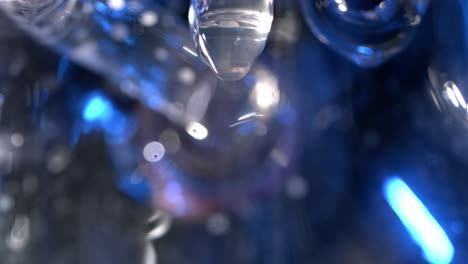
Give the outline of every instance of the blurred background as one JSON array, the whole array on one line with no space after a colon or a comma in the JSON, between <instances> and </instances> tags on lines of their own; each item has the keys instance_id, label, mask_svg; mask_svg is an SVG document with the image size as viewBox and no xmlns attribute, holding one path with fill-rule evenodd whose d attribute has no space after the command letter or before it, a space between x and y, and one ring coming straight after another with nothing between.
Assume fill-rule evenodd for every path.
<instances>
[{"instance_id":1,"label":"blurred background","mask_svg":"<svg viewBox=\"0 0 468 264\"><path fill-rule=\"evenodd\" d=\"M292 263L371 264L465 263L467 257L468 185L468 144L463 139L468 131L468 113L464 95L468 90L466 78L467 4L459 0L430 1L344 1L275 1L273 24L264 50L243 80L222 82L202 60L188 23L189 0L63 0L29 1L0 1L0 108L0 264L114 263L119 264L211 263L280 264Z\"/></svg>"}]
</instances>

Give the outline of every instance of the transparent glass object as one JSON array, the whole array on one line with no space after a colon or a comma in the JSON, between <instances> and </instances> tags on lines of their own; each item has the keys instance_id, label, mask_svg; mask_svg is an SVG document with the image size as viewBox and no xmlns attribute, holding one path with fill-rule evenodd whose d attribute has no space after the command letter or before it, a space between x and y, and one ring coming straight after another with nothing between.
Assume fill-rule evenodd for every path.
<instances>
[{"instance_id":1,"label":"transparent glass object","mask_svg":"<svg viewBox=\"0 0 468 264\"><path fill-rule=\"evenodd\" d=\"M231 81L242 79L247 74L257 58L263 52L269 34L271 29L273 18L273 0L231 0L227 1L223 0L192 0L189 15L189 19L198 53L202 59L217 75L221 79Z\"/></svg>"},{"instance_id":2,"label":"transparent glass object","mask_svg":"<svg viewBox=\"0 0 468 264\"><path fill-rule=\"evenodd\" d=\"M57 50L66 57L107 79L128 96L138 99L153 109L175 120L181 117L174 107L175 98L171 98L170 89L190 90L190 87L197 78L209 69L200 63L194 48L190 33L185 24L180 22L177 16L149 1L131 0L125 1L69 0L32 1L13 0L0 2L0 8L22 28L42 43Z\"/></svg>"},{"instance_id":3,"label":"transparent glass object","mask_svg":"<svg viewBox=\"0 0 468 264\"><path fill-rule=\"evenodd\" d=\"M419 25L429 3L429 0L373 0L369 1L359 0L301 0L303 13L310 28L320 41L356 64L363 67L373 67L378 66L399 53L407 46Z\"/></svg>"},{"instance_id":4,"label":"transparent glass object","mask_svg":"<svg viewBox=\"0 0 468 264\"><path fill-rule=\"evenodd\" d=\"M153 201L157 207L170 212L177 217L186 218L196 218L206 216L217 210L230 210L243 205L243 199L250 199L270 193L275 193L294 167L295 160L294 153L298 136L295 105L292 90L281 84L276 76L267 66L259 64L255 66L246 76L245 81L235 82L220 81L210 73L202 77L200 82L194 85L194 90L190 95L191 100L184 107L184 114L186 122L184 126L169 121L147 108L142 107L137 115L141 126L138 140L143 150L143 158L140 167L144 175L148 175L154 190Z\"/></svg>"}]
</instances>

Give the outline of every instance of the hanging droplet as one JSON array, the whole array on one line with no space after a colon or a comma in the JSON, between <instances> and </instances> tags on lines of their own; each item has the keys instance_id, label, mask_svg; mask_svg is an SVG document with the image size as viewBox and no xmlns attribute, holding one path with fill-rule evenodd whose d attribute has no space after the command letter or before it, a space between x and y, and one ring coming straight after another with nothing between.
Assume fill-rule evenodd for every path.
<instances>
[{"instance_id":1,"label":"hanging droplet","mask_svg":"<svg viewBox=\"0 0 468 264\"><path fill-rule=\"evenodd\" d=\"M263 51L270 31L273 19L273 0L257 0L253 1L225 0L192 0L192 3L189 14L189 20L194 36L194 40L201 58L217 75L220 79L232 81L239 80L246 76L253 65L256 59Z\"/></svg>"},{"instance_id":2,"label":"hanging droplet","mask_svg":"<svg viewBox=\"0 0 468 264\"><path fill-rule=\"evenodd\" d=\"M301 0L303 12L311 29L321 42L329 46L342 55L361 67L372 67L380 65L403 50L408 44L421 21L421 17L425 12L430 0L305 0Z\"/></svg>"}]
</instances>

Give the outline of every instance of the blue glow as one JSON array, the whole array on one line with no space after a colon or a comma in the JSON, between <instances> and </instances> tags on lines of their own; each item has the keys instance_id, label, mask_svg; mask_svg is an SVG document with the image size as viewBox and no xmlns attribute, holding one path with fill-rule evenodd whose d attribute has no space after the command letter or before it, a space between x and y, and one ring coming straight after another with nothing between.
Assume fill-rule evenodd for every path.
<instances>
[{"instance_id":1,"label":"blue glow","mask_svg":"<svg viewBox=\"0 0 468 264\"><path fill-rule=\"evenodd\" d=\"M372 55L374 53L373 49L372 49L368 47L362 46L358 46L357 49L358 52L362 54L368 55Z\"/></svg>"},{"instance_id":2,"label":"blue glow","mask_svg":"<svg viewBox=\"0 0 468 264\"><path fill-rule=\"evenodd\" d=\"M150 200L152 191L151 192L151 187L149 183L144 176L138 175L133 175L129 176L125 176L120 179L119 185L119 189L130 197L136 201L141 203L146 202Z\"/></svg>"},{"instance_id":3,"label":"blue glow","mask_svg":"<svg viewBox=\"0 0 468 264\"><path fill-rule=\"evenodd\" d=\"M107 116L109 116L110 112L112 112L112 107L111 105L106 99L99 95L93 95L85 105L83 112L83 119L89 122L91 122L101 120Z\"/></svg>"},{"instance_id":4,"label":"blue glow","mask_svg":"<svg viewBox=\"0 0 468 264\"><path fill-rule=\"evenodd\" d=\"M454 248L446 233L417 196L414 193L403 180L397 177L392 177L385 182L383 191L386 199L390 206L400 219L408 231L415 242L420 246L427 261L434 264L447 264L452 261L454 254Z\"/></svg>"},{"instance_id":5,"label":"blue glow","mask_svg":"<svg viewBox=\"0 0 468 264\"><path fill-rule=\"evenodd\" d=\"M170 181L165 188L164 193L165 200L172 206L178 216L181 216L185 214L187 208L186 207L186 203L183 191L181 186L178 182L174 181Z\"/></svg>"}]
</instances>

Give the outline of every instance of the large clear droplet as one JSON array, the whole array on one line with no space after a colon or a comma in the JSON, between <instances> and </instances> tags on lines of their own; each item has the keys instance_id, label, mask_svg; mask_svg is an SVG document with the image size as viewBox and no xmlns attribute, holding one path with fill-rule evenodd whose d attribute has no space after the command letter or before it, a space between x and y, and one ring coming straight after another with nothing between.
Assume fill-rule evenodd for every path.
<instances>
[{"instance_id":1,"label":"large clear droplet","mask_svg":"<svg viewBox=\"0 0 468 264\"><path fill-rule=\"evenodd\" d=\"M273 19L273 0L192 0L192 3L189 14L189 20L194 36L194 40L198 50L199 55L202 59L217 75L221 79L231 81L239 80L245 77L253 65L257 57L261 54L264 49L269 32L270 32Z\"/></svg>"},{"instance_id":2,"label":"large clear droplet","mask_svg":"<svg viewBox=\"0 0 468 264\"><path fill-rule=\"evenodd\" d=\"M363 67L373 67L381 64L402 51L408 44L429 4L429 0L301 0L303 12L310 27L319 40L356 64Z\"/></svg>"}]
</instances>

